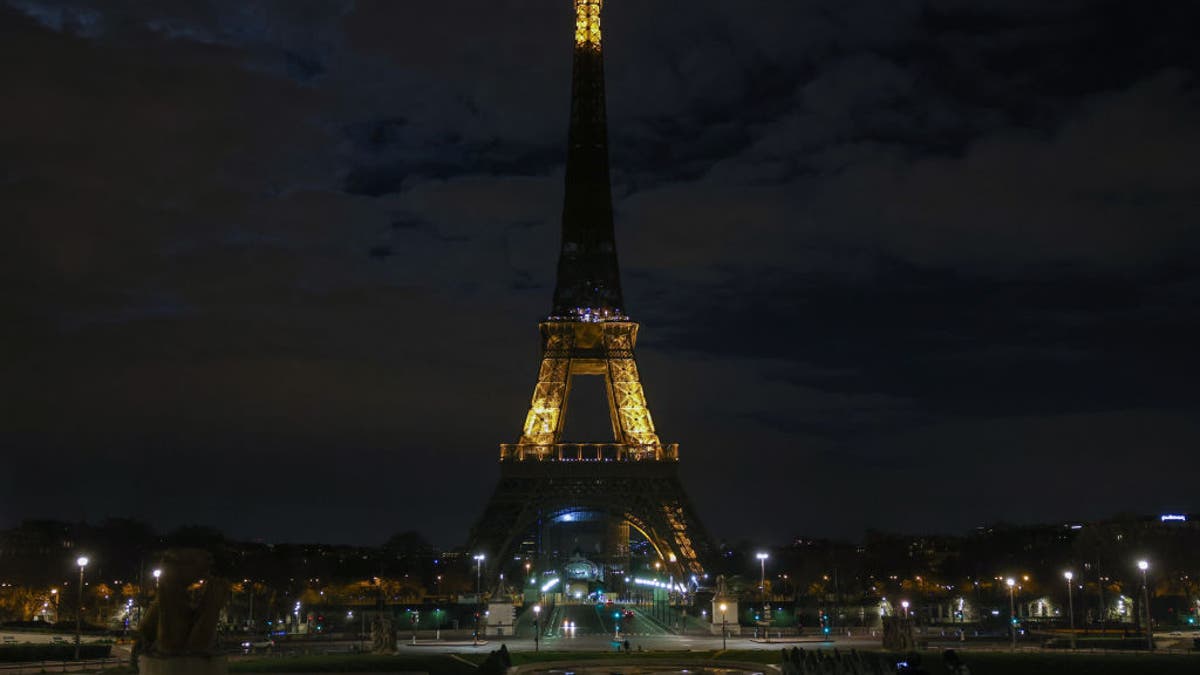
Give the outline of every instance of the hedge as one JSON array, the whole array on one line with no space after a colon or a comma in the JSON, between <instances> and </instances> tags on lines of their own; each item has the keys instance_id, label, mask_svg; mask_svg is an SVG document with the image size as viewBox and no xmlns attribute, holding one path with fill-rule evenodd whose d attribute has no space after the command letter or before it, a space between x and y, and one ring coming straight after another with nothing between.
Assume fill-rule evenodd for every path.
<instances>
[{"instance_id":1,"label":"hedge","mask_svg":"<svg viewBox=\"0 0 1200 675\"><path fill-rule=\"evenodd\" d=\"M73 644L18 644L0 646L0 662L51 661L70 660L74 658L75 648ZM98 659L111 657L112 644L81 644L80 649L80 659Z\"/></svg>"}]
</instances>

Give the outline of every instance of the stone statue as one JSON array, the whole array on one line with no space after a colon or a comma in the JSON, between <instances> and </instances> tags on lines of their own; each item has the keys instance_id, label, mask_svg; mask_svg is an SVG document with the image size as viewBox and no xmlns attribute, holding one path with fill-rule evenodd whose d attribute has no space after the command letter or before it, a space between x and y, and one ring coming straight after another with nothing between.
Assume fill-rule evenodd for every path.
<instances>
[{"instance_id":1,"label":"stone statue","mask_svg":"<svg viewBox=\"0 0 1200 675\"><path fill-rule=\"evenodd\" d=\"M716 590L715 597L720 598L725 598L729 597L729 595L725 575L718 575L716 579Z\"/></svg>"},{"instance_id":2,"label":"stone statue","mask_svg":"<svg viewBox=\"0 0 1200 675\"><path fill-rule=\"evenodd\" d=\"M836 648L830 651L822 650L805 651L794 647L790 650L783 649L781 664L782 675L883 675L896 671L893 661L880 655L860 653L852 649L847 653L840 653Z\"/></svg>"},{"instance_id":3,"label":"stone statue","mask_svg":"<svg viewBox=\"0 0 1200 675\"><path fill-rule=\"evenodd\" d=\"M155 600L138 627L132 652L140 671L152 675L158 672L225 672L225 661L216 649L216 630L220 612L229 594L230 585L228 581L212 574L212 555L200 549L170 549L164 555ZM177 659L190 659L187 665Z\"/></svg>"},{"instance_id":4,"label":"stone statue","mask_svg":"<svg viewBox=\"0 0 1200 675\"><path fill-rule=\"evenodd\" d=\"M392 654L396 652L397 646L396 628L391 617L376 615L371 624L372 652L378 654Z\"/></svg>"},{"instance_id":5,"label":"stone statue","mask_svg":"<svg viewBox=\"0 0 1200 675\"><path fill-rule=\"evenodd\" d=\"M913 625L911 620L901 617L889 616L882 619L883 625L882 647L887 650L905 652L915 649L915 641L913 633Z\"/></svg>"}]
</instances>

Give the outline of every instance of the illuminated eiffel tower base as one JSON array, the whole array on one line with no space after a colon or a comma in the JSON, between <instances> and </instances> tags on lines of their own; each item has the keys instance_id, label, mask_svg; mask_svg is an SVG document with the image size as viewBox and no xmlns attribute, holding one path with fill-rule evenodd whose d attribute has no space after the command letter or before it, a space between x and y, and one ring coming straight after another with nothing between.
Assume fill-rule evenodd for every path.
<instances>
[{"instance_id":1,"label":"illuminated eiffel tower base","mask_svg":"<svg viewBox=\"0 0 1200 675\"><path fill-rule=\"evenodd\" d=\"M627 320L602 321L548 321L540 324L543 346L539 375L520 443L500 445L501 479L482 517L472 531L471 547L495 557L498 569L521 556L521 544L547 524L569 520L574 513L601 514L612 524L626 524L646 539L663 571L680 579L704 573L703 561L709 553L709 542L678 478L678 446L660 444L646 403L633 351L639 325ZM615 443L559 443L573 377L603 376ZM628 555L627 542L610 542L604 556L606 564L617 565ZM622 529L610 528L620 538Z\"/></svg>"}]
</instances>

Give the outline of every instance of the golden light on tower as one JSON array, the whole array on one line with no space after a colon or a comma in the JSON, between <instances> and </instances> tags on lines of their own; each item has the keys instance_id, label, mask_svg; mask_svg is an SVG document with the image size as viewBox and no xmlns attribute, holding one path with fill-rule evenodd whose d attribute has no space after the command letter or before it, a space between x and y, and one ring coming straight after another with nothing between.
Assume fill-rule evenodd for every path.
<instances>
[{"instance_id":1,"label":"golden light on tower","mask_svg":"<svg viewBox=\"0 0 1200 675\"><path fill-rule=\"evenodd\" d=\"M575 38L577 46L588 46L598 49L601 44L601 36L600 17L603 0L575 0L576 20Z\"/></svg>"},{"instance_id":2,"label":"golden light on tower","mask_svg":"<svg viewBox=\"0 0 1200 675\"><path fill-rule=\"evenodd\" d=\"M500 443L501 480L470 537L471 544L494 552L498 559L509 560L542 513L569 513L584 504L604 514L607 547L614 560L628 558L628 534L632 527L649 541L660 557L660 569L675 575L704 573L702 561L711 555L711 547L678 477L678 445L660 442L634 353L639 326L625 312L616 250L608 156L601 21L604 0L570 0L575 12L571 94L561 244L551 311L539 324L541 347L537 379L517 443ZM578 377L602 378L612 437L598 442L566 442L563 438L572 386Z\"/></svg>"},{"instance_id":3,"label":"golden light on tower","mask_svg":"<svg viewBox=\"0 0 1200 675\"><path fill-rule=\"evenodd\" d=\"M610 320L601 322L545 321L540 326L544 339L543 357L538 380L525 421L519 446L524 446L525 453L539 454L532 446L548 446L560 443L565 417L564 412L572 378L576 376L601 376L605 379L607 399L615 442L627 446L636 454L660 456L663 448L655 429L641 382L636 362L632 355L639 325L627 320ZM596 354L586 357L572 354L573 350Z\"/></svg>"}]
</instances>

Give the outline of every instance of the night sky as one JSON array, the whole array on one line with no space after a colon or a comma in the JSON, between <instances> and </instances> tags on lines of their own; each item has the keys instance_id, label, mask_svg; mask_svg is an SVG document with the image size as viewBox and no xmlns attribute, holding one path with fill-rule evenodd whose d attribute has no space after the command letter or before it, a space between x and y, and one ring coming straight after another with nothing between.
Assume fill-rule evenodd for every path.
<instances>
[{"instance_id":1,"label":"night sky","mask_svg":"<svg viewBox=\"0 0 1200 675\"><path fill-rule=\"evenodd\" d=\"M1200 355L1200 46L1200 5L1192 2L1047 2L1043 0L609 0L604 26L616 227L628 313L643 325L638 359L661 438L681 444L683 478L704 522L719 540L786 541L796 534L857 538L869 527L914 532L961 532L980 523L1100 518L1119 512L1200 511ZM537 371L537 321L549 312L560 231L573 27L569 0L422 2L0 2L0 218L4 236L0 344L0 527L28 518L142 517L161 529L203 523L244 539L377 544L398 530L417 529L442 545L462 544L497 480L497 443L517 441ZM606 415L585 387L568 422L569 440L605 440Z\"/></svg>"}]
</instances>

